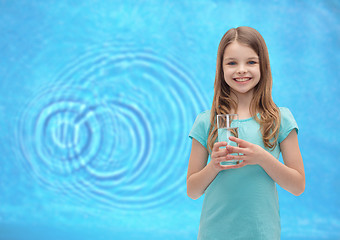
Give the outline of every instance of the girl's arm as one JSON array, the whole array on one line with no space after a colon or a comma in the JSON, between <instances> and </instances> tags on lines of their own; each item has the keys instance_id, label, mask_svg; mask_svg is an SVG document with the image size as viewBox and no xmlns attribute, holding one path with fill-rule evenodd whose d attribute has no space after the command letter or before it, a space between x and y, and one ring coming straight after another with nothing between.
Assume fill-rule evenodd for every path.
<instances>
[{"instance_id":1,"label":"girl's arm","mask_svg":"<svg viewBox=\"0 0 340 240\"><path fill-rule=\"evenodd\" d=\"M303 162L299 147L297 135L296 131L292 130L289 134L280 144L284 165L280 162L266 150L259 146L234 137L229 138L233 141L239 143L239 147L232 147L228 146L228 153L237 152L245 155L237 156L228 155L227 159L245 160L246 164L257 164L261 166L273 180L283 188L293 194L297 196L303 193L305 188L305 176Z\"/></svg>"},{"instance_id":2,"label":"girl's arm","mask_svg":"<svg viewBox=\"0 0 340 240\"><path fill-rule=\"evenodd\" d=\"M267 152L269 156L263 160L261 167L262 166L269 176L283 188L297 196L302 194L305 189L305 175L302 157L300 152L296 130L292 130L289 134L280 144L281 151L284 164L280 162L270 154Z\"/></svg>"},{"instance_id":3,"label":"girl's arm","mask_svg":"<svg viewBox=\"0 0 340 240\"><path fill-rule=\"evenodd\" d=\"M227 169L242 167L245 164L240 164L233 166L221 166L220 163L222 161L226 161L227 152L226 148L222 149L219 148L228 144L225 142L219 142L215 143L211 155L211 161L207 164L209 154L207 150L203 145L193 138L192 143L191 156L190 154L187 176L187 194L190 198L194 199L198 199L202 195L203 195L206 189L215 178L220 171Z\"/></svg>"}]
</instances>

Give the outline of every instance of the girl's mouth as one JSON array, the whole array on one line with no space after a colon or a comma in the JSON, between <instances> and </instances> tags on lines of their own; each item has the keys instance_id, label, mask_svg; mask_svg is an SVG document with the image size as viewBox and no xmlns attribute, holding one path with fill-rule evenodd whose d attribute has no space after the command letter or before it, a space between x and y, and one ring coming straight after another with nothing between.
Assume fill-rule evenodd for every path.
<instances>
[{"instance_id":1,"label":"girl's mouth","mask_svg":"<svg viewBox=\"0 0 340 240\"><path fill-rule=\"evenodd\" d=\"M241 78L233 78L234 81L239 82L246 82L252 79L253 78L248 77L245 77Z\"/></svg>"}]
</instances>

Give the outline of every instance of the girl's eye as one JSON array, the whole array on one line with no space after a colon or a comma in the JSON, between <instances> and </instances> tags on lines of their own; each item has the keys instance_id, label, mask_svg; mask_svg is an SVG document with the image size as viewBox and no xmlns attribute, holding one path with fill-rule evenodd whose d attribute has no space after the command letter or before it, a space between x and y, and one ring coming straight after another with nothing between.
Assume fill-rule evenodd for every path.
<instances>
[{"instance_id":1,"label":"girl's eye","mask_svg":"<svg viewBox=\"0 0 340 240\"><path fill-rule=\"evenodd\" d=\"M256 64L258 62L254 61L250 61L247 63L252 64Z\"/></svg>"},{"instance_id":2,"label":"girl's eye","mask_svg":"<svg viewBox=\"0 0 340 240\"><path fill-rule=\"evenodd\" d=\"M236 65L236 62L232 61L234 62L228 62L227 65Z\"/></svg>"}]
</instances>

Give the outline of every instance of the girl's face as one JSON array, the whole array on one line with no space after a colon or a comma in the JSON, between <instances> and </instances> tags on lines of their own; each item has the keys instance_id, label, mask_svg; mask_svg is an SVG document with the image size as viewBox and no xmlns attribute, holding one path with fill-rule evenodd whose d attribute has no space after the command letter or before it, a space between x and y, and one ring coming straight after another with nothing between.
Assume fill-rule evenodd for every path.
<instances>
[{"instance_id":1,"label":"girl's face","mask_svg":"<svg viewBox=\"0 0 340 240\"><path fill-rule=\"evenodd\" d=\"M223 59L223 68L224 78L226 82L233 91L237 96L241 96L247 94L253 94L253 90L260 80L261 75L260 72L259 58L255 51L251 48L243 44L241 44L236 41L232 42L234 43L229 44L226 48L224 52Z\"/></svg>"}]
</instances>

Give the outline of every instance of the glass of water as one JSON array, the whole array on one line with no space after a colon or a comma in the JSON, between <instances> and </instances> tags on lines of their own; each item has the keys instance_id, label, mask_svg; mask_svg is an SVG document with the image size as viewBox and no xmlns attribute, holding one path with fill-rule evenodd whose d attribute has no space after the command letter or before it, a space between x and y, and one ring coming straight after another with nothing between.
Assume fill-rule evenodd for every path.
<instances>
[{"instance_id":1,"label":"glass of water","mask_svg":"<svg viewBox=\"0 0 340 240\"><path fill-rule=\"evenodd\" d=\"M222 115L217 115L218 139L218 143L223 141L228 143L228 145L233 146L238 146L238 144L230 140L229 139L230 136L234 136L234 137L238 138L239 124L238 114L220 114ZM236 160L231 160L223 162L219 163L222 165L235 165L240 163L240 161ZM233 153L229 155L238 155L238 153Z\"/></svg>"}]
</instances>

